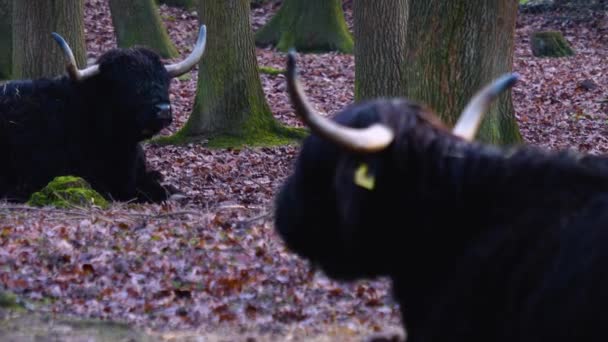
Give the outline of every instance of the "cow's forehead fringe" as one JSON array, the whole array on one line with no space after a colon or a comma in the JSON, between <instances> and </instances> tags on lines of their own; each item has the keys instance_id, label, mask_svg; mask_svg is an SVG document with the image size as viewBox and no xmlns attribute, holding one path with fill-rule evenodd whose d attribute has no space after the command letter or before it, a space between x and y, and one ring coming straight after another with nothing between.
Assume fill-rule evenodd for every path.
<instances>
[{"instance_id":1,"label":"cow's forehead fringe","mask_svg":"<svg viewBox=\"0 0 608 342\"><path fill-rule=\"evenodd\" d=\"M402 132L411 132L412 129L430 129L448 134L450 130L439 118L433 111L426 106L417 102L402 98L387 99L385 98L379 98L350 105L337 115L336 120L340 123L355 127L365 127L375 123L382 123L392 128L398 135Z\"/></svg>"},{"instance_id":2,"label":"cow's forehead fringe","mask_svg":"<svg viewBox=\"0 0 608 342\"><path fill-rule=\"evenodd\" d=\"M144 67L158 67L163 65L163 64L159 55L150 49L142 47L133 47L124 49L120 48L113 49L106 52L98 58L97 62L102 68L106 65L117 63L124 63L125 59L130 59L133 61L129 65Z\"/></svg>"}]
</instances>

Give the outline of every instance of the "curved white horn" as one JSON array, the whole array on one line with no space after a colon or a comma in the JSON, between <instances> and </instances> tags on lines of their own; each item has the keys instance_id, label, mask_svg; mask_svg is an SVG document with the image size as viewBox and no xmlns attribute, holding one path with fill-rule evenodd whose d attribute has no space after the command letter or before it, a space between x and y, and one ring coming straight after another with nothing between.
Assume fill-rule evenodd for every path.
<instances>
[{"instance_id":1,"label":"curved white horn","mask_svg":"<svg viewBox=\"0 0 608 342\"><path fill-rule=\"evenodd\" d=\"M369 127L360 129L342 126L318 114L312 107L301 90L301 86L297 78L297 74L295 57L295 53L292 49L288 54L287 67L287 82L289 94L297 114L310 128L315 133L326 139L335 143L351 151L362 153L371 153L383 150L394 140L394 134L392 130L386 126L381 124L374 124Z\"/></svg>"},{"instance_id":2,"label":"curved white horn","mask_svg":"<svg viewBox=\"0 0 608 342\"><path fill-rule=\"evenodd\" d=\"M511 74L506 74L495 80L480 91L472 98L463 111L452 131L454 135L459 136L468 141L474 140L475 135L478 129L484 114L485 114L494 100L504 91L514 85L519 78L519 75L515 73L509 73Z\"/></svg>"},{"instance_id":3,"label":"curved white horn","mask_svg":"<svg viewBox=\"0 0 608 342\"><path fill-rule=\"evenodd\" d=\"M198 63L204 52L206 43L206 26L202 25L200 28L198 38L196 44L193 49L190 55L185 59L183 61L168 65L164 66L171 77L177 77L189 71Z\"/></svg>"},{"instance_id":4,"label":"curved white horn","mask_svg":"<svg viewBox=\"0 0 608 342\"><path fill-rule=\"evenodd\" d=\"M66 70L71 79L75 81L81 81L91 77L99 73L99 66L96 64L88 67L82 70L78 69L73 53L71 49L65 40L58 33L52 32L52 36L59 45L63 52L65 56L66 62Z\"/></svg>"}]
</instances>

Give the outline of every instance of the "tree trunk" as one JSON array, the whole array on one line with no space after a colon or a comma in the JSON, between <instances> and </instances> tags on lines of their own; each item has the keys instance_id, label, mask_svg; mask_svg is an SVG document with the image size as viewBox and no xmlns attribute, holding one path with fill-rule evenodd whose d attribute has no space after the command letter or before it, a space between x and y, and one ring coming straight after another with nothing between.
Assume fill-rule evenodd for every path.
<instances>
[{"instance_id":1,"label":"tree trunk","mask_svg":"<svg viewBox=\"0 0 608 342\"><path fill-rule=\"evenodd\" d=\"M356 42L355 47L355 98L359 100L381 97L400 97L405 96L406 88L405 68L406 44L406 28L408 8L407 0L376 0L372 1L355 1L353 6L354 22L354 30Z\"/></svg>"},{"instance_id":2,"label":"tree trunk","mask_svg":"<svg viewBox=\"0 0 608 342\"><path fill-rule=\"evenodd\" d=\"M12 21L11 12L12 4L12 0L0 0L0 79L10 79L12 75L11 71L12 69L12 29L11 25Z\"/></svg>"},{"instance_id":3,"label":"tree trunk","mask_svg":"<svg viewBox=\"0 0 608 342\"><path fill-rule=\"evenodd\" d=\"M116 32L117 42L119 47L127 48L136 45L145 46L153 50L163 57L168 58L176 57L179 55L176 49L170 40L161 19L156 5L153 0L110 0L109 2L112 15L112 21Z\"/></svg>"},{"instance_id":4,"label":"tree trunk","mask_svg":"<svg viewBox=\"0 0 608 342\"><path fill-rule=\"evenodd\" d=\"M13 0L13 11L12 15L13 23L13 79L35 78L44 76L51 77L65 72L65 57L58 45L51 37L51 32L56 32L62 36L73 50L78 65L82 67L86 66L86 57L83 16L83 0L47 0L43 1L27 0Z\"/></svg>"},{"instance_id":5,"label":"tree trunk","mask_svg":"<svg viewBox=\"0 0 608 342\"><path fill-rule=\"evenodd\" d=\"M177 138L208 137L210 146L226 147L247 144L259 145L285 142L294 135L294 131L280 125L274 118L265 99L258 73L254 42L249 20L249 0L223 0L221 1L201 1L199 5L199 17L202 23L206 24L209 32L206 50L199 66L198 87L193 111L183 129L177 134Z\"/></svg>"},{"instance_id":6,"label":"tree trunk","mask_svg":"<svg viewBox=\"0 0 608 342\"><path fill-rule=\"evenodd\" d=\"M346 53L351 53L353 49L353 41L345 22L341 0L284 0L282 6L273 18L256 34L256 42L260 45L274 44L278 50L286 51L293 47L300 51L338 51Z\"/></svg>"},{"instance_id":7,"label":"tree trunk","mask_svg":"<svg viewBox=\"0 0 608 342\"><path fill-rule=\"evenodd\" d=\"M446 124L454 124L466 104L477 91L497 77L512 70L514 43L514 31L518 4L518 0L428 0L424 1L410 0L407 30L406 66L407 96L411 99L425 103L432 107ZM496 102L486 116L481 126L478 136L480 140L493 143L514 143L522 140L514 117L510 91L506 92Z\"/></svg>"}]
</instances>

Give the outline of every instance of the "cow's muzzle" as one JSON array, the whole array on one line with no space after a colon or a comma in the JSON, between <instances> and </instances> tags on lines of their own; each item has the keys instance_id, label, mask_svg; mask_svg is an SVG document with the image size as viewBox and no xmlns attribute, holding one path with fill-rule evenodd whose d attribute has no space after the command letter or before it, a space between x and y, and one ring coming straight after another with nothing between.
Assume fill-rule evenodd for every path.
<instances>
[{"instance_id":1,"label":"cow's muzzle","mask_svg":"<svg viewBox=\"0 0 608 342\"><path fill-rule=\"evenodd\" d=\"M156 114L156 118L162 121L167 121L171 122L172 118L172 116L171 105L167 103L160 103L155 106L157 110Z\"/></svg>"}]
</instances>

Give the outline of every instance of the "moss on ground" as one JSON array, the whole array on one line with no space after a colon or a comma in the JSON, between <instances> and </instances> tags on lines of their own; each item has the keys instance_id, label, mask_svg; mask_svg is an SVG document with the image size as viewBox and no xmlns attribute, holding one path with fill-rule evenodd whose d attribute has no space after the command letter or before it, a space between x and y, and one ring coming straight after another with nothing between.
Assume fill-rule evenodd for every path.
<instances>
[{"instance_id":1,"label":"moss on ground","mask_svg":"<svg viewBox=\"0 0 608 342\"><path fill-rule=\"evenodd\" d=\"M240 134L234 133L219 134L212 136L191 136L184 134L184 131L180 131L171 136L165 136L154 138L148 142L162 145L181 145L191 143L198 143L206 140L205 145L210 148L241 148L245 146L254 147L270 147L293 144L297 144L309 134L307 129L278 125L270 131L264 130L246 130Z\"/></svg>"},{"instance_id":2,"label":"moss on ground","mask_svg":"<svg viewBox=\"0 0 608 342\"><path fill-rule=\"evenodd\" d=\"M284 74L286 70L285 69L281 69L268 66L259 66L258 68L259 72L263 74L274 75Z\"/></svg>"},{"instance_id":3,"label":"moss on ground","mask_svg":"<svg viewBox=\"0 0 608 342\"><path fill-rule=\"evenodd\" d=\"M8 309L19 310L24 308L23 303L18 299L16 295L10 292L0 290L0 308L4 309Z\"/></svg>"},{"instance_id":4,"label":"moss on ground","mask_svg":"<svg viewBox=\"0 0 608 342\"><path fill-rule=\"evenodd\" d=\"M307 135L307 131L305 129L281 126L276 129L276 131L266 132L249 132L244 135L232 135L228 134L218 135L210 138L207 146L211 148L234 148L246 146L259 147L268 147L292 144L299 142Z\"/></svg>"},{"instance_id":5,"label":"moss on ground","mask_svg":"<svg viewBox=\"0 0 608 342\"><path fill-rule=\"evenodd\" d=\"M63 341L67 342L88 341L105 342L128 341L139 341L143 342L162 341L167 340L144 332L137 328L124 323L105 320L87 319L23 310L19 312L0 309L0 313L4 314L0 318L0 335L3 341Z\"/></svg>"},{"instance_id":6,"label":"moss on ground","mask_svg":"<svg viewBox=\"0 0 608 342\"><path fill-rule=\"evenodd\" d=\"M52 206L64 208L98 206L105 209L109 206L108 202L83 179L75 176L59 176L54 179L45 187L40 191L32 194L27 204L34 206Z\"/></svg>"}]
</instances>

